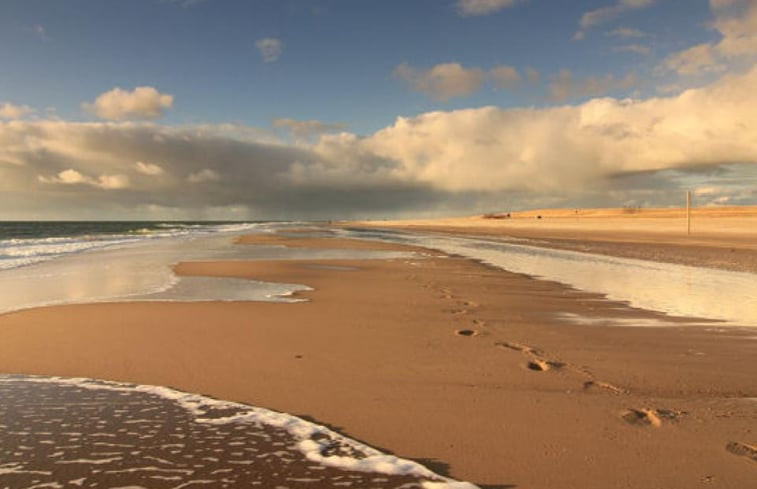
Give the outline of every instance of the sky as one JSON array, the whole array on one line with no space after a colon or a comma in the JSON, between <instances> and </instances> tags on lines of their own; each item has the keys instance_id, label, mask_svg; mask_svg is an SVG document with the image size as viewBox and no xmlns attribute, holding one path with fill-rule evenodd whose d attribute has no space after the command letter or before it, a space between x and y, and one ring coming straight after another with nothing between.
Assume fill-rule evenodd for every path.
<instances>
[{"instance_id":1,"label":"sky","mask_svg":"<svg viewBox=\"0 0 757 489\"><path fill-rule=\"evenodd\" d=\"M336 219L456 215L547 207L649 207L682 205L686 189L693 192L695 205L757 205L757 0L54 0L2 0L0 14L0 219Z\"/></svg>"}]
</instances>

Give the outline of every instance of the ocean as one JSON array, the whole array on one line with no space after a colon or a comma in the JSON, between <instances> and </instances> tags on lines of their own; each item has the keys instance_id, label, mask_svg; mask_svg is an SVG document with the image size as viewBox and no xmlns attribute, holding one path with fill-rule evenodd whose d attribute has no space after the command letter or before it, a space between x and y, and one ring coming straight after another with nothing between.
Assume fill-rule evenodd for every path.
<instances>
[{"instance_id":1,"label":"ocean","mask_svg":"<svg viewBox=\"0 0 757 489\"><path fill-rule=\"evenodd\" d=\"M146 221L0 221L0 270L19 267L57 258L67 254L149 239L210 234L214 233L249 230L262 226L276 224L272 222L240 222Z\"/></svg>"},{"instance_id":2,"label":"ocean","mask_svg":"<svg viewBox=\"0 0 757 489\"><path fill-rule=\"evenodd\" d=\"M232 243L241 234L265 233L312 224L298 221L266 221L259 222L0 222L0 313L43 306L82 303L134 301L264 301L287 302L296 291L309 289L306 285L271 283L242 279L215 277L178 277L172 271L173 265L183 261L219 260L248 260L370 258L384 258L404 256L400 253L366 251L290 249L279 246L237 246Z\"/></svg>"}]
</instances>

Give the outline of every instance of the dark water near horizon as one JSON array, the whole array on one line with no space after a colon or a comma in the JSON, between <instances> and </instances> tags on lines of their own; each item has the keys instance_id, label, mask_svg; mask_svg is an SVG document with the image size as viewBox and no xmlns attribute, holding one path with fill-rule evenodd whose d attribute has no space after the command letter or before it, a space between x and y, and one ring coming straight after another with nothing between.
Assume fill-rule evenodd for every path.
<instances>
[{"instance_id":1,"label":"dark water near horizon","mask_svg":"<svg viewBox=\"0 0 757 489\"><path fill-rule=\"evenodd\" d=\"M271 222L273 221L172 221L167 221L0 221L0 240L13 239L28 239L58 237L91 236L130 234L144 234L152 232L164 232L180 230L197 229L206 227Z\"/></svg>"},{"instance_id":2,"label":"dark water near horizon","mask_svg":"<svg viewBox=\"0 0 757 489\"><path fill-rule=\"evenodd\" d=\"M161 238L202 236L216 233L251 230L257 227L275 224L275 221L37 221L0 221L0 270L20 267L60 257L69 254L116 245L122 245L144 240Z\"/></svg>"}]
</instances>

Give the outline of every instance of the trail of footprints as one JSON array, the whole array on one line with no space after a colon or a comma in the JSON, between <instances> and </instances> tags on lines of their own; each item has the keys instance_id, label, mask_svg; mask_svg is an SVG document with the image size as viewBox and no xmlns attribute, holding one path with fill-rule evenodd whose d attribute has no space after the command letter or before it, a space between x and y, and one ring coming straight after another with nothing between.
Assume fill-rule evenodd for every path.
<instances>
[{"instance_id":1,"label":"trail of footprints","mask_svg":"<svg viewBox=\"0 0 757 489\"><path fill-rule=\"evenodd\" d=\"M568 370L581 375L586 378L582 385L583 390L587 392L598 390L609 392L616 395L628 394L626 390L610 383L594 379L592 375L588 370L576 367L563 362L547 358L540 349L516 342L504 341L495 342L496 347L521 353L526 357L525 368L535 372L543 372ZM639 427L649 427L660 428L666 423L675 422L687 412L644 407L646 408L629 408L620 414L620 418L628 424ZM757 447L744 443L732 441L727 444L725 448L727 452L757 462ZM470 317L472 310L479 306L475 302L462 300L458 302L456 307L448 311L451 315ZM485 321L475 318L471 318L472 328L464 328L455 330L456 336L469 337L479 336L481 332L474 327L486 327ZM448 300L457 299L449 288L438 288L426 283L425 288L434 288L441 294L440 298Z\"/></svg>"}]
</instances>

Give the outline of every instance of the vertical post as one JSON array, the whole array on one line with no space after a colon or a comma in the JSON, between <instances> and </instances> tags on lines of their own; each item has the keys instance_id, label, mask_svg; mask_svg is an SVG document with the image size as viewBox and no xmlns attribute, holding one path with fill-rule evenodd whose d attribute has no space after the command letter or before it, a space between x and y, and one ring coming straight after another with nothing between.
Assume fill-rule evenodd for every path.
<instances>
[{"instance_id":1,"label":"vertical post","mask_svg":"<svg viewBox=\"0 0 757 489\"><path fill-rule=\"evenodd\" d=\"M687 191L686 194L686 203L687 223L687 235L691 235L691 191Z\"/></svg>"}]
</instances>

